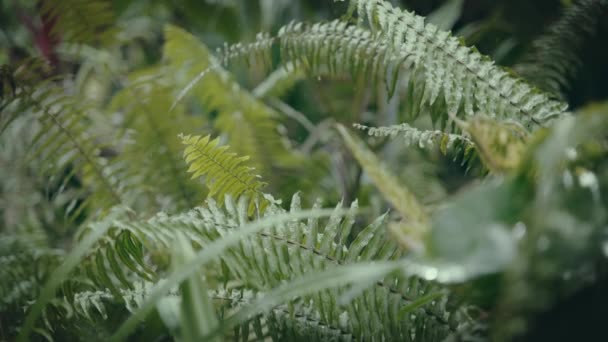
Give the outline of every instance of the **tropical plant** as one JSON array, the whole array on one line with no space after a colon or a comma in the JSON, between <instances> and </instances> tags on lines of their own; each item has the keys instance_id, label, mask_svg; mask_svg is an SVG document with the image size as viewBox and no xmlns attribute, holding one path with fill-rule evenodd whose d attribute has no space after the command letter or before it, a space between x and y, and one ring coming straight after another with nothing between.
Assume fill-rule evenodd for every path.
<instances>
[{"instance_id":1,"label":"tropical plant","mask_svg":"<svg viewBox=\"0 0 608 342\"><path fill-rule=\"evenodd\" d=\"M605 26L608 1L563 2L564 15L530 42L514 33L497 46L486 43L509 12L501 6L492 7L490 19L470 23L464 0L441 1L426 18L387 0L311 1L185 1L183 6L137 0L111 1L40 0L30 3L2 2L2 9L20 14L13 18L2 13L8 24L2 31L7 47L0 50L0 194L0 340L174 340L191 341L252 340L463 341L585 338L604 328L595 319L605 313L608 246L606 189L608 185L608 101L587 101L600 93L580 91L579 73L591 71L582 52ZM571 321L568 327L546 327L561 314ZM468 45L475 41L491 57ZM416 0L401 5L421 7ZM231 24L213 27L221 19ZM340 10L340 19L329 17Z\"/></svg>"}]
</instances>

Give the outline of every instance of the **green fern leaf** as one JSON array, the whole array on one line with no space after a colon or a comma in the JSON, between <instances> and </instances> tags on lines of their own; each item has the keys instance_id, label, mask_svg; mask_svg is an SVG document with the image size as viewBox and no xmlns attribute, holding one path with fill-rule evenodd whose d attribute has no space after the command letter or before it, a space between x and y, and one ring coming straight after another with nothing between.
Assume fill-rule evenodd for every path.
<instances>
[{"instance_id":1,"label":"green fern leaf","mask_svg":"<svg viewBox=\"0 0 608 342\"><path fill-rule=\"evenodd\" d=\"M211 141L210 136L203 137L199 136L181 135L182 143L187 146L184 151L184 156L186 163L190 166L188 172L192 173L192 178L197 178L203 176L207 177L206 182L210 190L209 197L213 197L223 199L227 195L235 197L245 196L251 199L248 212L251 216L257 205L264 207L264 201L261 190L266 184L260 180L260 176L253 174L253 168L246 166L245 162L250 157L237 157L235 153L227 152L229 146L219 146L219 137Z\"/></svg>"},{"instance_id":2,"label":"green fern leaf","mask_svg":"<svg viewBox=\"0 0 608 342\"><path fill-rule=\"evenodd\" d=\"M455 161L462 158L462 164L467 163L470 168L477 156L474 152L475 146L473 142L468 136L454 133L448 133L438 130L423 130L413 127L406 123L402 124L383 127L370 127L359 124L354 124L354 127L367 132L369 136L380 137L388 137L393 140L398 137L402 139L405 146L416 146L420 148L425 148L438 147L441 152L445 155L453 155Z\"/></svg>"},{"instance_id":3,"label":"green fern leaf","mask_svg":"<svg viewBox=\"0 0 608 342\"><path fill-rule=\"evenodd\" d=\"M42 1L41 15L47 18L52 24L52 34L59 39L69 42L76 43L89 43L95 41L102 41L109 39L114 18L111 1L105 0L79 1L81 0L58 0L54 1Z\"/></svg>"},{"instance_id":4,"label":"green fern leaf","mask_svg":"<svg viewBox=\"0 0 608 342\"><path fill-rule=\"evenodd\" d=\"M474 49L467 47L448 32L440 30L433 24L425 23L425 19L410 12L393 7L388 1L378 0L350 0L349 5L349 14L358 14L358 24L367 23L372 30L382 37L393 53L412 62L414 71L420 70L424 75L425 88L422 102L433 104L442 93L447 109L447 113L455 114L460 112L461 105L469 116L478 111L492 117L513 119L528 125L533 122L539 124L561 115L566 111L566 104L551 99L543 93L498 67L488 58L483 56Z\"/></svg>"},{"instance_id":5,"label":"green fern leaf","mask_svg":"<svg viewBox=\"0 0 608 342\"><path fill-rule=\"evenodd\" d=\"M160 210L174 212L191 208L202 201L205 192L201 183L191 180L187 175L187 166L180 157L183 147L177 135L203 126L206 122L203 118L186 114L184 106L179 106L170 111L172 99L170 90L166 84L168 77L158 68L150 68L133 72L129 74L124 88L114 95L108 109L112 112L124 116L122 123L113 137L115 148L121 151L113 161L116 176L130 181L133 185L128 188L129 198L133 198L131 207L137 211L156 212Z\"/></svg>"},{"instance_id":6,"label":"green fern leaf","mask_svg":"<svg viewBox=\"0 0 608 342\"><path fill-rule=\"evenodd\" d=\"M228 141L238 154L251 156L250 164L263 174L270 170L271 166L284 167L293 167L297 164L297 160L287 148L284 143L283 138L278 132L278 124L277 119L281 116L277 112L260 101L240 86L228 72L222 69L220 63L196 37L174 26L165 27L166 43L164 47L164 54L171 69L175 71L177 85L181 88L184 80L189 83L178 96L176 102L180 101L186 92L192 92L208 111L216 110L220 113L214 124L218 131L228 136ZM266 55L270 48L263 39L251 48L247 48L247 52L256 51L263 51ZM231 55L243 53L241 44L233 47L226 54Z\"/></svg>"}]
</instances>

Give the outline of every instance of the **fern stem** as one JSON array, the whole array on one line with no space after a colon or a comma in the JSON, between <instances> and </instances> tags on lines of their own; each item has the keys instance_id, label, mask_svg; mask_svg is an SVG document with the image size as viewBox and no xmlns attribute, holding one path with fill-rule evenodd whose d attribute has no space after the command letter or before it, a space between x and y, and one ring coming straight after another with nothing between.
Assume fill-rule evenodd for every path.
<instances>
[{"instance_id":1,"label":"fern stem","mask_svg":"<svg viewBox=\"0 0 608 342\"><path fill-rule=\"evenodd\" d=\"M290 118L291 118L300 123L303 127L307 129L309 133L314 131L316 128L314 124L302 113L296 110L287 104L280 100L275 98L269 100L270 104Z\"/></svg>"}]
</instances>

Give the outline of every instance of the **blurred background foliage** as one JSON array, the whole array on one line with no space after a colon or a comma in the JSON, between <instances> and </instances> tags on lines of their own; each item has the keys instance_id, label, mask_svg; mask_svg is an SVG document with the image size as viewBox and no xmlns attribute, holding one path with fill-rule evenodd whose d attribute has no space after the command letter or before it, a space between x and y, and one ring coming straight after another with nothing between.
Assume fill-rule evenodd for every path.
<instances>
[{"instance_id":1,"label":"blurred background foliage","mask_svg":"<svg viewBox=\"0 0 608 342\"><path fill-rule=\"evenodd\" d=\"M415 114L406 87L396 90L399 96L389 97L384 86L361 77L291 74L281 83L272 80L280 75L281 55L274 47L266 57L231 59L222 70L213 70L190 89L188 84L234 44L257 41L260 31L276 35L279 29L293 21L323 22L344 16L348 3L325 0L123 0L101 1L51 0L0 0L0 49L2 112L0 120L0 215L2 234L17 233L25 239L17 244L46 253L48 263L54 267L84 223L105 215L113 205L126 205L145 219L161 211L172 215L202 204L210 190L188 176L188 165L183 162L180 133L217 136L239 156L250 156L249 163L266 183L264 191L283 201L277 205L289 209L291 195L301 190L302 207L311 207L318 198L328 207L357 200L362 210L353 229L356 233L390 208L370 178L333 128L336 123L383 127L407 122L425 131L441 126L441 117ZM591 245L590 236L600 240L607 236L588 227L605 224L606 195L598 203L589 200L589 194L580 189L551 188L556 199L541 201L542 185L534 168L547 180L560 178L551 168L571 170L576 179L590 170L599 178L598 193L605 193L605 133L595 131L605 126L606 105L592 105L608 99L608 6L605 1L525 0L482 1L478 0L393 0L388 2L423 16L520 76L567 103L575 118L550 132L536 132L516 153L516 160L499 160L499 168L492 168L486 156L466 148L472 141L455 138L454 153L446 153L441 134L457 133L466 129L445 129L435 138L390 139L401 133L375 134L368 130L367 145L424 206L440 213L432 221L435 232L429 244L442 252L440 247L451 242L438 236L440 232L460 232L456 227L482 226L475 218L455 214L513 200L520 202L495 209L502 225L516 225L523 216L531 227L560 226L560 218L581 229L581 245L547 246L553 254L573 252L571 261L535 258L540 241L576 238L554 228L527 239L509 270L449 288L463 300L481 307L478 319L487 324L487 313L498 307L493 323L506 322L494 337L501 338L525 331L526 340L584 338L601 330L600 317L606 317L605 266L576 254ZM60 129L50 127L49 119L38 120L35 114L44 110L10 101L16 87L31 86L63 106L57 115L79 136L59 141ZM565 166L548 157L556 153L547 142L582 141L581 160ZM566 277L563 270L575 269L573 259L586 267L566 274L569 280L579 276L584 286L566 284L551 296L544 293L544 286L554 286L555 277ZM505 127L488 129L493 123L472 122L467 128L475 144L487 128L491 136ZM522 329L518 318L541 312L531 329ZM40 290L24 288L26 301L33 301ZM74 157L74 149L100 160ZM445 200L455 202L455 208L444 209ZM109 332L116 328L114 322L104 321ZM503 220L502 216L516 212L519 216ZM498 174L499 186L488 176ZM87 334L97 328L84 325ZM584 140L585 131L596 139ZM138 184L134 191L127 182ZM3 327L11 320L2 318Z\"/></svg>"}]
</instances>

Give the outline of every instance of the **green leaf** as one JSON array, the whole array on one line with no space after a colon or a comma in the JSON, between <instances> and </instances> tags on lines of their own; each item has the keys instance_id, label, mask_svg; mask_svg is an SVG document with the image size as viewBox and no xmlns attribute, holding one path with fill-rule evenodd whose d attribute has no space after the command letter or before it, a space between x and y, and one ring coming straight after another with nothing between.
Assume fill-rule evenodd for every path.
<instances>
[{"instance_id":1,"label":"green leaf","mask_svg":"<svg viewBox=\"0 0 608 342\"><path fill-rule=\"evenodd\" d=\"M228 152L228 146L219 146L219 138L212 140L209 135L204 137L199 136L181 135L182 142L186 147L184 151L184 159L189 165L188 172L193 173L192 178L197 178L203 176L207 178L206 183L209 188L210 192L209 196L217 197L222 203L226 195L236 198L243 196L248 197L250 201L248 212L251 216L256 208L256 203L260 203L262 209L268 204L262 195L261 189L267 184L260 180L259 176L253 173L253 169L245 164L249 157L239 157L234 153Z\"/></svg>"},{"instance_id":2,"label":"green leaf","mask_svg":"<svg viewBox=\"0 0 608 342\"><path fill-rule=\"evenodd\" d=\"M181 329L181 339L186 342L192 342L201 341L204 336L217 329L219 323L215 313L215 309L208 295L208 288L201 274L194 273L181 284L181 315L180 319ZM182 233L177 235L173 250L174 259L173 261L174 269L177 270L195 257L195 253L190 243ZM220 341L219 336L208 341Z\"/></svg>"}]
</instances>

